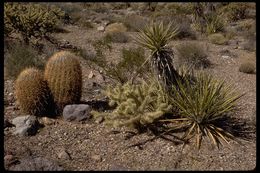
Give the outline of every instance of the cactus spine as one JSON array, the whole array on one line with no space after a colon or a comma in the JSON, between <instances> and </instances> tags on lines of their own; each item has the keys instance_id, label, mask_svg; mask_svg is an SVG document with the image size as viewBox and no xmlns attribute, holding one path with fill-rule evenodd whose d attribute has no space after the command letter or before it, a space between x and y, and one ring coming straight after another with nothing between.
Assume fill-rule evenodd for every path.
<instances>
[{"instance_id":1,"label":"cactus spine","mask_svg":"<svg viewBox=\"0 0 260 173\"><path fill-rule=\"evenodd\" d=\"M71 53L67 51L62 51L53 55L48 61L45 68L44 77L47 81L55 102L57 108L57 112L55 113L61 113L65 105L68 104L78 103L80 101L82 88L82 73L80 63L76 56Z\"/></svg>"},{"instance_id":2,"label":"cactus spine","mask_svg":"<svg viewBox=\"0 0 260 173\"><path fill-rule=\"evenodd\" d=\"M15 95L22 111L25 113L38 116L47 115L45 114L50 115L52 110L53 102L47 83L44 79L43 73L39 70L35 68L27 68L20 73L15 82Z\"/></svg>"}]
</instances>

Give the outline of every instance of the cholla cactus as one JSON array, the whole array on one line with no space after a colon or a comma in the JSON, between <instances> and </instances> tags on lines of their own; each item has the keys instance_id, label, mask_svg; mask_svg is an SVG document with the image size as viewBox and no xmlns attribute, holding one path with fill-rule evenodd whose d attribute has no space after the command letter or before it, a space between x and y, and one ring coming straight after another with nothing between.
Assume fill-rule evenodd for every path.
<instances>
[{"instance_id":1,"label":"cholla cactus","mask_svg":"<svg viewBox=\"0 0 260 173\"><path fill-rule=\"evenodd\" d=\"M177 84L176 79L180 78L179 74L178 73L175 69L173 65L173 58L174 56L172 51L167 45L167 44L173 37L177 35L178 31L177 27L173 29L171 23L166 26L161 22L162 23L153 23L149 26L147 26L143 31L142 29L135 40L136 42L142 46L151 50L151 56L150 61L153 68L157 74L160 81L162 81L166 88L167 90L173 84Z\"/></svg>"},{"instance_id":2,"label":"cholla cactus","mask_svg":"<svg viewBox=\"0 0 260 173\"><path fill-rule=\"evenodd\" d=\"M114 88L109 87L104 93L110 98L110 103L109 101L110 106L117 105L116 109L111 113L100 113L93 111L93 117L104 116L106 123L115 127L122 126L127 126L135 128L138 130L142 129L145 127L147 127L165 114L171 112L172 107L168 102L168 96L158 82L147 83L143 81L141 84L137 85L130 84L128 83L123 85L119 85Z\"/></svg>"},{"instance_id":3,"label":"cholla cactus","mask_svg":"<svg viewBox=\"0 0 260 173\"><path fill-rule=\"evenodd\" d=\"M46 34L53 31L60 17L64 16L64 11L63 13L60 9L53 7L45 7L41 5L37 4L26 3L5 3L4 6L4 16L5 30L5 34L8 34L12 32L17 32L21 34L26 44L28 44L30 39L33 37L38 38L44 37Z\"/></svg>"}]
</instances>

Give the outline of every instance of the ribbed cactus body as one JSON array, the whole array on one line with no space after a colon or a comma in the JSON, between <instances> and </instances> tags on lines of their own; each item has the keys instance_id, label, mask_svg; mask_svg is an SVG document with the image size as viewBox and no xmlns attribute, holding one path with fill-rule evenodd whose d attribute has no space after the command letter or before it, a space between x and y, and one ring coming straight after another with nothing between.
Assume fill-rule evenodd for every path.
<instances>
[{"instance_id":1,"label":"ribbed cactus body","mask_svg":"<svg viewBox=\"0 0 260 173\"><path fill-rule=\"evenodd\" d=\"M70 104L77 103L80 101L82 89L82 73L80 63L76 56L71 53L67 51L62 51L53 55L48 61L45 68L44 77L48 83L49 87L54 98L55 103L57 107L57 112L60 114L66 104Z\"/></svg>"},{"instance_id":2,"label":"ribbed cactus body","mask_svg":"<svg viewBox=\"0 0 260 173\"><path fill-rule=\"evenodd\" d=\"M43 73L39 70L34 68L27 68L21 72L15 82L15 95L21 109L23 113L39 116L47 115L51 113L51 108L53 105L53 101L47 83L44 79Z\"/></svg>"}]
</instances>

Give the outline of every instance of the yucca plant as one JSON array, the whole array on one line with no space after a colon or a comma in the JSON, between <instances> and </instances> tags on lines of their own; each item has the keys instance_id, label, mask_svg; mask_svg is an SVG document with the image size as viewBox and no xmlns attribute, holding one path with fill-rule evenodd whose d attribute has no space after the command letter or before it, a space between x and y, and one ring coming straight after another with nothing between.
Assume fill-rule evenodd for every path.
<instances>
[{"instance_id":1,"label":"yucca plant","mask_svg":"<svg viewBox=\"0 0 260 173\"><path fill-rule=\"evenodd\" d=\"M229 144L229 139L235 139L231 132L227 130L221 126L221 122L228 114L235 110L236 101L243 95L235 93L231 85L225 85L225 82L214 79L212 76L203 73L199 73L196 75L196 79L195 83L191 84L189 80L185 78L182 82L178 81L178 87L173 86L174 97L171 97L172 105L177 108L178 116L174 118L170 119L160 120L162 121L171 122L176 125L172 128L181 129L186 129L183 137L186 141L192 138L192 137L196 137L196 144L199 149L203 137L207 136L212 140L213 144L217 146L224 141Z\"/></svg>"},{"instance_id":2,"label":"yucca plant","mask_svg":"<svg viewBox=\"0 0 260 173\"><path fill-rule=\"evenodd\" d=\"M173 28L171 23L167 24L169 25L164 25L163 22L159 23L152 22L151 25L147 25L143 30L139 30L138 36L134 39L136 42L142 46L151 50L151 56L146 59L150 60L152 68L156 73L158 75L158 79L164 84L166 88L169 88L172 84L176 84L176 79L180 77L173 65L173 60L174 56L173 52L167 45L168 42L177 35L178 31L178 28L176 27Z\"/></svg>"}]
</instances>

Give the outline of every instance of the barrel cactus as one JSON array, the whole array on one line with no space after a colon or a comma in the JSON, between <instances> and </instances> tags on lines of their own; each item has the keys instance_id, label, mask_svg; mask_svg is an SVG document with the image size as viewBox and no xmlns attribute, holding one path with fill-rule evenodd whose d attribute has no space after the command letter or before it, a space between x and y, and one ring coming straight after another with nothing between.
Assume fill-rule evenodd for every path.
<instances>
[{"instance_id":1,"label":"barrel cactus","mask_svg":"<svg viewBox=\"0 0 260 173\"><path fill-rule=\"evenodd\" d=\"M20 73L15 82L15 95L21 109L23 113L39 116L52 115L53 113L53 99L50 93L47 82L44 79L43 72L35 68L26 68Z\"/></svg>"},{"instance_id":2,"label":"barrel cactus","mask_svg":"<svg viewBox=\"0 0 260 173\"><path fill-rule=\"evenodd\" d=\"M61 51L56 53L48 60L48 61L45 68L44 77L46 81L47 81L52 94L54 98L54 101L56 105L56 113L61 113L65 105L70 104L77 103L80 101L82 88L82 73L80 63L77 57L73 54L67 51Z\"/></svg>"}]
</instances>

